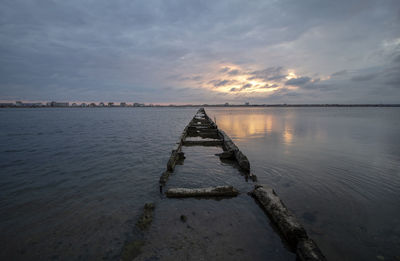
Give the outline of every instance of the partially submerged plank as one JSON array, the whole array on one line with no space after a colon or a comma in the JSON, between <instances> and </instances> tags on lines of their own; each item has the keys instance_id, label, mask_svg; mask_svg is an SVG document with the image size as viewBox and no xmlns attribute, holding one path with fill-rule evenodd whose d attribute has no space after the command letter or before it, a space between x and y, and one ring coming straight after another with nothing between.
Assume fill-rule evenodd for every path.
<instances>
[{"instance_id":1,"label":"partially submerged plank","mask_svg":"<svg viewBox=\"0 0 400 261\"><path fill-rule=\"evenodd\" d=\"M319 248L308 236L304 228L292 213L287 208L272 188L270 188L264 185L256 185L251 194L260 204L262 208L266 211L268 215L275 224L291 248L296 251L297 256L299 260L318 261L326 260Z\"/></svg>"},{"instance_id":2,"label":"partially submerged plank","mask_svg":"<svg viewBox=\"0 0 400 261\"><path fill-rule=\"evenodd\" d=\"M188 197L233 197L238 195L239 191L231 186L217 186L217 187L195 188L174 188L168 189L165 193L167 197L179 198Z\"/></svg>"},{"instance_id":3,"label":"partially submerged plank","mask_svg":"<svg viewBox=\"0 0 400 261\"><path fill-rule=\"evenodd\" d=\"M299 242L297 248L296 252L297 258L301 261L321 261L326 260L326 259L316 244L312 239L308 238L309 239L304 239Z\"/></svg>"},{"instance_id":4,"label":"partially submerged plank","mask_svg":"<svg viewBox=\"0 0 400 261\"><path fill-rule=\"evenodd\" d=\"M160 186L165 186L166 182L167 182L168 178L171 174L171 171L166 170L168 171L163 172L159 180ZM161 189L160 187L160 191L162 191Z\"/></svg>"},{"instance_id":5,"label":"partially submerged plank","mask_svg":"<svg viewBox=\"0 0 400 261\"><path fill-rule=\"evenodd\" d=\"M223 140L223 145L224 151L233 152L234 156L240 167L246 174L250 174L250 164L248 159L239 149L234 143L228 135L223 131L218 129L219 134L220 138Z\"/></svg>"},{"instance_id":6,"label":"partially submerged plank","mask_svg":"<svg viewBox=\"0 0 400 261\"><path fill-rule=\"evenodd\" d=\"M276 194L273 189L265 186L256 185L252 193L252 194L257 200L261 205L262 207L276 224L280 231L284 236L292 248L295 249L297 245L300 240L307 237L306 231L303 227L297 220L292 213L288 210L284 204Z\"/></svg>"},{"instance_id":7,"label":"partially submerged plank","mask_svg":"<svg viewBox=\"0 0 400 261\"><path fill-rule=\"evenodd\" d=\"M185 128L179 140L172 151L167 166L167 170L160 176L160 192L161 194L168 178L174 170L176 164L185 158L182 150L182 146L194 146L198 145L207 146L222 146L224 151L216 155L222 159L229 159L236 160L240 168L246 175L246 181L249 176L255 181L258 179L250 171L250 164L248 159L239 149L228 135L217 127L216 123L205 113L204 108L200 108L196 114L190 122ZM261 206L276 225L281 235L287 242L300 261L320 261L326 260L316 244L307 234L304 228L287 208L277 195L273 189L260 185L256 185L254 189L250 194L259 202ZM199 197L234 197L238 195L239 191L231 186L220 186L216 187L196 188L174 188L168 189L165 193L167 197L172 198ZM204 139L196 139L192 137L201 137Z\"/></svg>"}]
</instances>

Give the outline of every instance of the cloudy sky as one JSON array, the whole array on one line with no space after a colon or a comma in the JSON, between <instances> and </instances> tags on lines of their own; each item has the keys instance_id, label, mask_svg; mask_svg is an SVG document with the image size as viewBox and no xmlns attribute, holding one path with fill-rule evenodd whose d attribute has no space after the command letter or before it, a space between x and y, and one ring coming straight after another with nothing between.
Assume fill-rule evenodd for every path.
<instances>
[{"instance_id":1,"label":"cloudy sky","mask_svg":"<svg viewBox=\"0 0 400 261\"><path fill-rule=\"evenodd\" d=\"M167 1L101 0L92 1L84 0L53 1L47 0L0 0L0 100L61 101L100 101L160 103L286 103L400 103L400 0L337 0L333 1L315 0L266 0L258 1L212 0L208 1L172 0Z\"/></svg>"}]
</instances>

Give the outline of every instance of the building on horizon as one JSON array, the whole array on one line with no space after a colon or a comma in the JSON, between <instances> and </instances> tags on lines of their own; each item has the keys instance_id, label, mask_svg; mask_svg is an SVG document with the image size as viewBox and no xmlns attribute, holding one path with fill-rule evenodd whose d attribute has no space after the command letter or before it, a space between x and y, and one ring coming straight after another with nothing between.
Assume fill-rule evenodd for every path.
<instances>
[{"instance_id":1,"label":"building on horizon","mask_svg":"<svg viewBox=\"0 0 400 261\"><path fill-rule=\"evenodd\" d=\"M0 103L0 107L4 107L2 108L9 107L13 107L17 106L13 103Z\"/></svg>"},{"instance_id":2,"label":"building on horizon","mask_svg":"<svg viewBox=\"0 0 400 261\"><path fill-rule=\"evenodd\" d=\"M49 102L48 101L47 106L54 107L69 107L69 102L59 102L51 101L53 102Z\"/></svg>"},{"instance_id":3,"label":"building on horizon","mask_svg":"<svg viewBox=\"0 0 400 261\"><path fill-rule=\"evenodd\" d=\"M16 101L15 106L18 107L41 107L45 106L43 104L39 102L40 103L25 103L21 101Z\"/></svg>"}]
</instances>

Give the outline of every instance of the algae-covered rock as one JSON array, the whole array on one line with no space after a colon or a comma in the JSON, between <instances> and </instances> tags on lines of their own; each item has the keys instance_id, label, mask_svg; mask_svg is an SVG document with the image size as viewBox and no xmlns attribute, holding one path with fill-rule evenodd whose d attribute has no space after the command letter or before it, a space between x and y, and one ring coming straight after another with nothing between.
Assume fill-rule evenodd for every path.
<instances>
[{"instance_id":1,"label":"algae-covered rock","mask_svg":"<svg viewBox=\"0 0 400 261\"><path fill-rule=\"evenodd\" d=\"M142 248L145 244L143 232L149 228L152 222L153 218L153 214L155 207L155 203L146 203L143 208L143 212L136 223L136 232L134 235L134 239L130 241L126 242L122 250L121 257L121 261L130 261L132 260L142 253Z\"/></svg>"},{"instance_id":2,"label":"algae-covered rock","mask_svg":"<svg viewBox=\"0 0 400 261\"><path fill-rule=\"evenodd\" d=\"M150 225L153 219L153 214L155 206L154 203L146 203L144 207L144 210L141 216L137 222L135 226L141 230L147 230Z\"/></svg>"},{"instance_id":3,"label":"algae-covered rock","mask_svg":"<svg viewBox=\"0 0 400 261\"><path fill-rule=\"evenodd\" d=\"M180 218L182 222L186 222L187 220L187 216L183 215L181 215Z\"/></svg>"},{"instance_id":4,"label":"algae-covered rock","mask_svg":"<svg viewBox=\"0 0 400 261\"><path fill-rule=\"evenodd\" d=\"M135 240L133 241L125 244L121 256L121 261L130 261L132 260L142 253L141 249L145 244L146 243L142 240Z\"/></svg>"}]
</instances>

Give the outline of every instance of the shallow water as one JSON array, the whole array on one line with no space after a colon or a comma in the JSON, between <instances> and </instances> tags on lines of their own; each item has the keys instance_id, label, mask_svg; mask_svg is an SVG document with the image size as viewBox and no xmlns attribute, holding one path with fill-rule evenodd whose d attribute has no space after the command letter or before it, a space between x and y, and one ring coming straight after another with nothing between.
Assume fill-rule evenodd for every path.
<instances>
[{"instance_id":1,"label":"shallow water","mask_svg":"<svg viewBox=\"0 0 400 261\"><path fill-rule=\"evenodd\" d=\"M258 177L259 182L272 186L287 205L303 223L311 237L315 239L329 260L378 260L383 257L387 260L400 260L400 137L400 108L207 108L206 111L211 118L216 118L218 127L225 131L248 157L253 171Z\"/></svg>"},{"instance_id":2,"label":"shallow water","mask_svg":"<svg viewBox=\"0 0 400 261\"><path fill-rule=\"evenodd\" d=\"M214 154L222 152L222 147L184 146L182 150L186 158L181 165L176 166L166 185L166 189L179 187L190 188L196 188L226 185L231 185L240 191L240 195L236 197L220 198L190 198L174 199L162 197L157 203L155 211L155 217L151 227L145 238L146 244L142 250L142 254L138 256L137 260L268 260L295 260L295 255L288 250L274 229L266 215L256 203L252 197L246 194L254 187L253 181L247 181L244 175L238 168L234 161L222 161ZM181 215L185 216L185 221L180 220Z\"/></svg>"},{"instance_id":3,"label":"shallow water","mask_svg":"<svg viewBox=\"0 0 400 261\"><path fill-rule=\"evenodd\" d=\"M196 108L179 109L169 108L67 108L43 109L0 109L0 232L0 260L46 260L55 259L65 260L78 259L83 260L118 259L123 245L131 233L137 218L145 202L158 198L158 179L165 168L172 148L186 125L196 112Z\"/></svg>"},{"instance_id":4,"label":"shallow water","mask_svg":"<svg viewBox=\"0 0 400 261\"><path fill-rule=\"evenodd\" d=\"M196 112L197 108L46 108L42 109L0 109L0 230L1 260L47 260L96 259L117 260L126 241L131 238L135 224L145 202L161 201L158 188L158 179L165 168L171 151L184 128ZM216 117L218 126L229 134L249 159L253 170L260 182L271 185L304 225L330 260L376 260L382 256L387 260L398 260L400 245L400 147L398 135L400 131L400 108L206 108L208 115ZM235 199L225 199L221 201L172 200L159 205L149 237L154 239L158 229L172 222L180 235L187 235L187 224L197 231L197 235L182 243L204 240L200 246L204 251L195 254L213 259L210 252L231 256L274 257L280 259L293 259L293 255L286 253L264 215L248 196L243 195ZM247 191L251 186L235 167L225 162L215 161L213 148L206 147L208 157L193 147L184 147L188 156L183 165L177 167L166 186L186 185L195 187L205 184L234 184L242 191ZM222 214L228 209L229 218L240 217L231 224L236 228L231 232L223 217L214 222L214 230L221 230L218 235L207 233L201 220L206 219L210 222L217 218L209 213ZM260 245L272 246L249 254L245 250L257 248L239 246L241 234L246 242L255 235L261 238ZM188 222L183 224L179 219L180 212L190 209L194 202L201 202L204 212L187 212ZM175 209L179 215L164 219L162 213L171 213ZM160 249L159 256L170 257L173 253ZM211 247L222 244L224 252ZM183 257L191 251L177 251ZM193 178L203 168L204 175ZM241 214L247 207L249 212L245 216Z\"/></svg>"}]
</instances>

